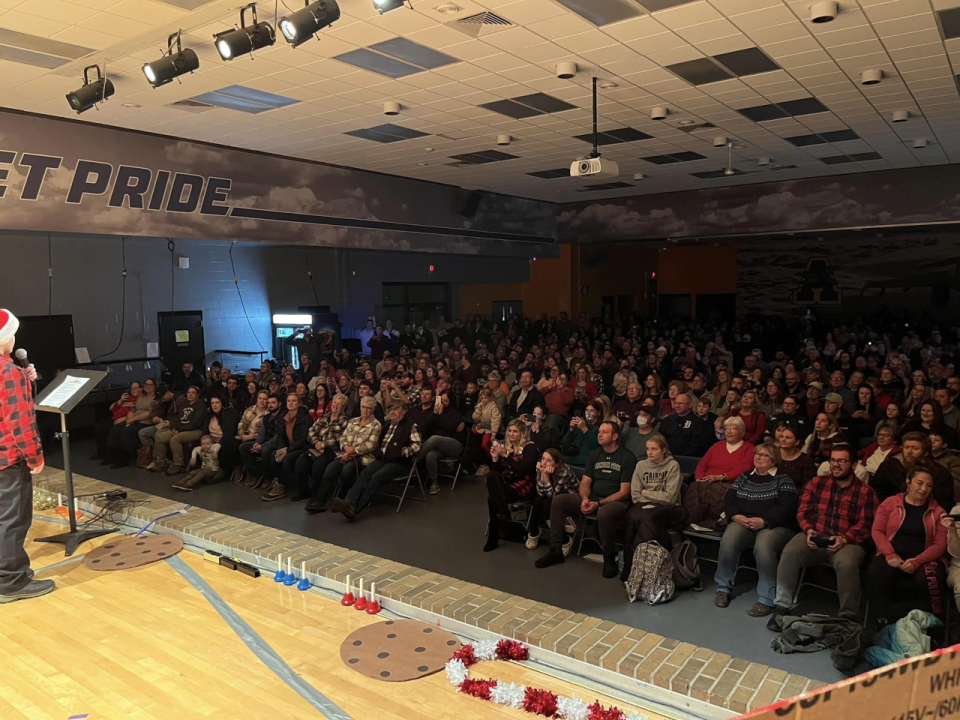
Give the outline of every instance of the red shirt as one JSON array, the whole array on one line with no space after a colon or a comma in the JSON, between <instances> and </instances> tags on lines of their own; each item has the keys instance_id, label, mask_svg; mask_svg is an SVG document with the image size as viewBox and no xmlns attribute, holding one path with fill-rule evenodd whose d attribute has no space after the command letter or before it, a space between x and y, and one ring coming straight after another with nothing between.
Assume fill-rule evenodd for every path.
<instances>
[{"instance_id":1,"label":"red shirt","mask_svg":"<svg viewBox=\"0 0 960 720\"><path fill-rule=\"evenodd\" d=\"M5 469L25 460L30 468L41 466L43 462L43 454L36 422L31 384L24 369L16 365L8 355L0 355L0 469Z\"/></svg>"},{"instance_id":2,"label":"red shirt","mask_svg":"<svg viewBox=\"0 0 960 720\"><path fill-rule=\"evenodd\" d=\"M844 535L851 544L864 545L871 537L871 531L878 502L876 494L872 488L855 477L850 485L844 490L837 486L831 474L825 477L817 476L806 485L802 493L798 511L798 520L803 533L813 528L819 535L830 536Z\"/></svg>"}]
</instances>

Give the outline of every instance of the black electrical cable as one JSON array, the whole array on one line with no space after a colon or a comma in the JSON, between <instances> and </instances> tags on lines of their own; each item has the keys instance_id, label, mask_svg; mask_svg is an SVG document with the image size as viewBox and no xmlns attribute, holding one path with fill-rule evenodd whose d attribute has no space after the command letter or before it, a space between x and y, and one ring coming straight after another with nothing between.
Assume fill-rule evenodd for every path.
<instances>
[{"instance_id":1,"label":"black electrical cable","mask_svg":"<svg viewBox=\"0 0 960 720\"><path fill-rule=\"evenodd\" d=\"M236 273L233 255L233 248L236 241L232 241L228 252L230 259L233 278L238 294L243 312L253 335L259 346L262 351L266 352L256 333L246 309L244 301L239 286L239 281Z\"/></svg>"},{"instance_id":2,"label":"black electrical cable","mask_svg":"<svg viewBox=\"0 0 960 720\"><path fill-rule=\"evenodd\" d=\"M307 271L307 275L310 281L311 288L315 297L316 303L318 306L321 305L317 292L314 281L308 258L307 250L306 252L305 248L303 252L304 256L304 260Z\"/></svg>"},{"instance_id":3,"label":"black electrical cable","mask_svg":"<svg viewBox=\"0 0 960 720\"><path fill-rule=\"evenodd\" d=\"M121 314L121 323L119 336L117 345L110 351L97 356L93 361L95 363L101 359L117 352L123 343L125 327L125 322L126 284L127 272L125 264L125 247L126 237L123 236L121 242L122 264L122 291Z\"/></svg>"}]
</instances>

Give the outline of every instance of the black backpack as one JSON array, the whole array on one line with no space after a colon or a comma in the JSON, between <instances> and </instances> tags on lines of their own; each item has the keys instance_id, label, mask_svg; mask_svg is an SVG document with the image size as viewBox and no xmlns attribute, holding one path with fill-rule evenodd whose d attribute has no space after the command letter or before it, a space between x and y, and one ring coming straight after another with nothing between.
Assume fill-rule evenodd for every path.
<instances>
[{"instance_id":1,"label":"black backpack","mask_svg":"<svg viewBox=\"0 0 960 720\"><path fill-rule=\"evenodd\" d=\"M688 539L684 539L675 545L670 554L673 567L673 577L675 588L679 590L691 590L698 593L703 590L697 553L697 549L694 543Z\"/></svg>"}]
</instances>

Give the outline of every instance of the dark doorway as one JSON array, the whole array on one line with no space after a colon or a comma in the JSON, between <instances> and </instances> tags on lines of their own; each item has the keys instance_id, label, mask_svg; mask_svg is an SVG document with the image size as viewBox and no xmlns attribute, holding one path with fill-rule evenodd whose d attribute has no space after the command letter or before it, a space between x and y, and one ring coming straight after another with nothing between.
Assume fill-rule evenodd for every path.
<instances>
[{"instance_id":1,"label":"dark doorway","mask_svg":"<svg viewBox=\"0 0 960 720\"><path fill-rule=\"evenodd\" d=\"M378 321L382 324L387 318L392 321L395 329L402 330L405 324L420 325L428 319L435 328L440 317L449 318L449 285L445 283L382 283L382 308L385 316Z\"/></svg>"},{"instance_id":2,"label":"dark doorway","mask_svg":"<svg viewBox=\"0 0 960 720\"><path fill-rule=\"evenodd\" d=\"M172 372L186 362L191 362L202 376L205 372L205 349L203 331L203 316L201 311L158 312L159 342L159 350L161 359L168 372Z\"/></svg>"},{"instance_id":3,"label":"dark doorway","mask_svg":"<svg viewBox=\"0 0 960 720\"><path fill-rule=\"evenodd\" d=\"M736 311L736 294L698 294L696 297L696 316L700 319L707 320L711 320L718 323L735 317Z\"/></svg>"}]
</instances>

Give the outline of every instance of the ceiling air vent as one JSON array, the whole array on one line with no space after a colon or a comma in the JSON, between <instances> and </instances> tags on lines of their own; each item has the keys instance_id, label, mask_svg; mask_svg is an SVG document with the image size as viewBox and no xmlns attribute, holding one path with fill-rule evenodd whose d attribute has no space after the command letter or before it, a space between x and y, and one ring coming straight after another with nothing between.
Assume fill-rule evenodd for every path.
<instances>
[{"instance_id":1,"label":"ceiling air vent","mask_svg":"<svg viewBox=\"0 0 960 720\"><path fill-rule=\"evenodd\" d=\"M167 106L178 109L194 113L201 113L214 109L214 106L205 103L190 99L185 99L168 104Z\"/></svg>"},{"instance_id":2,"label":"ceiling air vent","mask_svg":"<svg viewBox=\"0 0 960 720\"><path fill-rule=\"evenodd\" d=\"M445 24L474 38L486 36L513 26L512 22L501 16L489 11L485 11L447 23Z\"/></svg>"}]
</instances>

